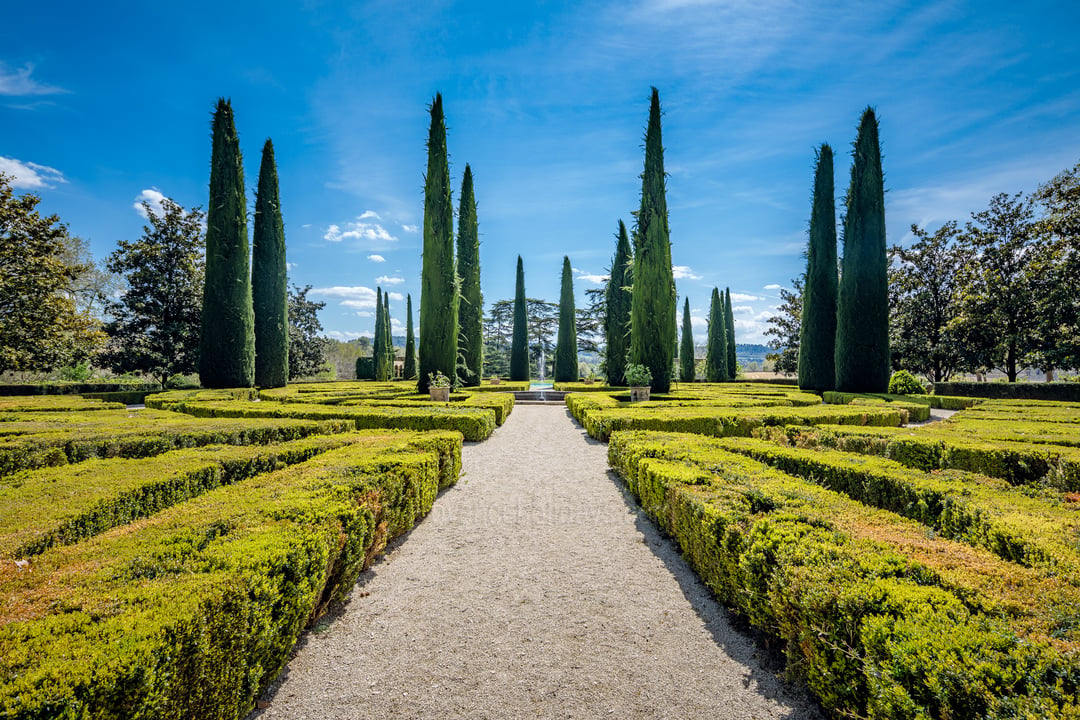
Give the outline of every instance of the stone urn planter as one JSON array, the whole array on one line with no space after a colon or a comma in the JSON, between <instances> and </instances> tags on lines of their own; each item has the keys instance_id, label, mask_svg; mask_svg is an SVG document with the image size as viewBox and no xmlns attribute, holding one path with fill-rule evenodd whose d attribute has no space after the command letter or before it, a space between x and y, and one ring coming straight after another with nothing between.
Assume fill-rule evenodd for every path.
<instances>
[{"instance_id":1,"label":"stone urn planter","mask_svg":"<svg viewBox=\"0 0 1080 720\"><path fill-rule=\"evenodd\" d=\"M632 402L648 401L650 397L651 386L630 386L630 398Z\"/></svg>"},{"instance_id":2,"label":"stone urn planter","mask_svg":"<svg viewBox=\"0 0 1080 720\"><path fill-rule=\"evenodd\" d=\"M586 378L581 381L585 384L590 385L594 383L594 380L591 378Z\"/></svg>"},{"instance_id":3,"label":"stone urn planter","mask_svg":"<svg viewBox=\"0 0 1080 720\"><path fill-rule=\"evenodd\" d=\"M449 402L450 390L452 389L448 387L429 387L430 399L435 402Z\"/></svg>"},{"instance_id":4,"label":"stone urn planter","mask_svg":"<svg viewBox=\"0 0 1080 720\"><path fill-rule=\"evenodd\" d=\"M492 377L494 378L491 378L490 383L492 385L499 385L501 382L500 378L496 377Z\"/></svg>"}]
</instances>

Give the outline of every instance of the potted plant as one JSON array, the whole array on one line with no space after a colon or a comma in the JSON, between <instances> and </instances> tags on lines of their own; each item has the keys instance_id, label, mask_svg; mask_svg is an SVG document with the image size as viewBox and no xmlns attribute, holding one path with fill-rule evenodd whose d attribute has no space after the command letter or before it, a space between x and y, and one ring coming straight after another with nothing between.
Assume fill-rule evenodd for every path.
<instances>
[{"instance_id":1,"label":"potted plant","mask_svg":"<svg viewBox=\"0 0 1080 720\"><path fill-rule=\"evenodd\" d=\"M495 385L499 385L501 381L498 375L493 375L490 380L490 384Z\"/></svg>"},{"instance_id":2,"label":"potted plant","mask_svg":"<svg viewBox=\"0 0 1080 720\"><path fill-rule=\"evenodd\" d=\"M594 373L590 373L584 378L583 382L586 384L593 384L594 382L595 376L592 374Z\"/></svg>"},{"instance_id":3,"label":"potted plant","mask_svg":"<svg viewBox=\"0 0 1080 720\"><path fill-rule=\"evenodd\" d=\"M433 373L429 373L429 393L431 401L442 402L449 402L449 396L451 387L451 383L450 379L439 371Z\"/></svg>"},{"instance_id":4,"label":"potted plant","mask_svg":"<svg viewBox=\"0 0 1080 720\"><path fill-rule=\"evenodd\" d=\"M634 364L630 364L626 366L625 375L630 388L631 402L646 401L650 399L650 394L652 377L650 369L644 365Z\"/></svg>"}]
</instances>

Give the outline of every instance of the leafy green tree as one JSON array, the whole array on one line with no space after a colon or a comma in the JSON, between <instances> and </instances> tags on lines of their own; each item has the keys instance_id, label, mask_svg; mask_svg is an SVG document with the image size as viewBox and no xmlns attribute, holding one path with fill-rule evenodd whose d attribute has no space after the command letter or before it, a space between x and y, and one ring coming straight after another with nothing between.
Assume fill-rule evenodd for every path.
<instances>
[{"instance_id":1,"label":"leafy green tree","mask_svg":"<svg viewBox=\"0 0 1080 720\"><path fill-rule=\"evenodd\" d=\"M649 119L645 139L645 158L642 182L641 204L637 214L634 235L633 291L632 295L630 353L631 362L648 367L652 375L652 391L665 394L670 388L675 344L676 293L672 267L661 132L659 95L655 86L652 90Z\"/></svg>"},{"instance_id":2,"label":"leafy green tree","mask_svg":"<svg viewBox=\"0 0 1080 720\"><path fill-rule=\"evenodd\" d=\"M816 153L814 185L807 254L807 266L800 327L798 366L798 381L801 389L813 391L833 390L836 381L835 352L838 284L833 152L828 143L823 143Z\"/></svg>"},{"instance_id":3,"label":"leafy green tree","mask_svg":"<svg viewBox=\"0 0 1080 720\"><path fill-rule=\"evenodd\" d=\"M289 379L294 380L301 377L311 377L321 372L326 363L326 339L322 336L323 328L318 318L318 312L325 307L325 302L310 301L307 296L312 286L308 285L302 288L294 285L288 297L289 331Z\"/></svg>"},{"instance_id":4,"label":"leafy green tree","mask_svg":"<svg viewBox=\"0 0 1080 720\"><path fill-rule=\"evenodd\" d=\"M959 316L951 325L964 352L967 365L973 368L1001 369L1010 382L1015 382L1020 370L1028 364L1040 361L1039 351L1042 346L1039 299L1050 291L1052 279L1043 272L1040 258L1044 249L1038 232L1031 200L1019 194L1012 196L1002 193L993 197L987 210L973 214L959 240L967 257L959 279Z\"/></svg>"},{"instance_id":5,"label":"leafy green tree","mask_svg":"<svg viewBox=\"0 0 1080 720\"><path fill-rule=\"evenodd\" d=\"M631 305L632 301L630 285L633 259L630 242L625 224L619 219L617 235L617 243L605 291L606 297L606 313L604 323L604 331L606 343L605 370L608 384L614 386L626 386L625 371L626 357L629 350Z\"/></svg>"},{"instance_id":6,"label":"leafy green tree","mask_svg":"<svg viewBox=\"0 0 1080 720\"><path fill-rule=\"evenodd\" d=\"M559 304L535 298L527 298L526 303L530 372L537 377L549 378L554 375L554 359L556 347L555 342L559 324Z\"/></svg>"},{"instance_id":7,"label":"leafy green tree","mask_svg":"<svg viewBox=\"0 0 1080 720\"><path fill-rule=\"evenodd\" d=\"M725 292L724 307L725 331L728 377L729 380L735 380L737 375L737 357L734 324L733 310L731 300L730 288L726 288Z\"/></svg>"},{"instance_id":8,"label":"leafy green tree","mask_svg":"<svg viewBox=\"0 0 1080 720\"><path fill-rule=\"evenodd\" d=\"M255 358L254 380L257 386L266 388L283 387L288 383L288 304L285 238L280 203L277 173L272 142L268 138L263 147L255 206L253 237L251 282L254 318Z\"/></svg>"},{"instance_id":9,"label":"leafy green tree","mask_svg":"<svg viewBox=\"0 0 1080 720\"><path fill-rule=\"evenodd\" d=\"M1044 240L1039 262L1046 281L1046 291L1040 298L1040 333L1042 340L1041 354L1046 368L1080 368L1080 257L1080 162L1072 168L1062 172L1038 188L1034 198L1045 210L1038 229Z\"/></svg>"},{"instance_id":10,"label":"leafy green tree","mask_svg":"<svg viewBox=\"0 0 1080 720\"><path fill-rule=\"evenodd\" d=\"M485 342L484 357L484 375L490 377L494 375L503 378L510 378L510 350L514 325L513 321L514 305L513 300L500 300L491 304L489 314L484 317L483 328Z\"/></svg>"},{"instance_id":11,"label":"leafy green tree","mask_svg":"<svg viewBox=\"0 0 1080 720\"><path fill-rule=\"evenodd\" d=\"M555 382L572 382L578 380L578 369L576 317L571 265L568 256L564 256L564 261L562 270L559 312L558 339L556 349L553 374Z\"/></svg>"},{"instance_id":12,"label":"leafy green tree","mask_svg":"<svg viewBox=\"0 0 1080 720\"><path fill-rule=\"evenodd\" d=\"M255 343L246 208L242 160L231 105L223 97L218 102L212 125L213 142L206 238L206 262L200 346L200 382L207 388L250 387L254 384Z\"/></svg>"},{"instance_id":13,"label":"leafy green tree","mask_svg":"<svg viewBox=\"0 0 1080 720\"><path fill-rule=\"evenodd\" d=\"M428 392L429 375L439 372L455 378L458 354L458 317L459 301L454 256L453 212L447 152L446 131L441 94L437 94L430 107L431 120L427 144L428 158L425 186L422 275L421 280L418 392Z\"/></svg>"},{"instance_id":14,"label":"leafy green tree","mask_svg":"<svg viewBox=\"0 0 1080 720\"><path fill-rule=\"evenodd\" d=\"M945 382L964 363L960 343L953 330L960 314L958 284L968 256L957 241L958 231L956 221L944 223L933 235L915 225L910 226L916 241L905 248L898 245L890 247L890 343L894 366L924 375L933 382Z\"/></svg>"},{"instance_id":15,"label":"leafy green tree","mask_svg":"<svg viewBox=\"0 0 1080 720\"><path fill-rule=\"evenodd\" d=\"M516 282L515 296L513 312L513 331L510 355L510 379L514 381L529 381L528 336L527 311L524 279L523 262L520 254L517 259Z\"/></svg>"},{"instance_id":16,"label":"leafy green tree","mask_svg":"<svg viewBox=\"0 0 1080 720\"><path fill-rule=\"evenodd\" d=\"M65 259L72 238L56 216L41 216L36 209L41 198L28 193L16 198L9 178L0 173L0 371L43 371L85 360L104 340L98 321L87 311L80 311L73 296L76 282L87 270L86 264L69 264Z\"/></svg>"},{"instance_id":17,"label":"leafy green tree","mask_svg":"<svg viewBox=\"0 0 1080 720\"><path fill-rule=\"evenodd\" d=\"M836 389L845 392L886 392L890 375L888 266L884 212L884 193L878 127L873 109L868 107L863 114L854 147L850 186L847 194L843 241L844 251L841 277L839 282L835 358Z\"/></svg>"},{"instance_id":18,"label":"leafy green tree","mask_svg":"<svg viewBox=\"0 0 1080 720\"><path fill-rule=\"evenodd\" d=\"M684 303L681 346L679 355L680 363L680 382L693 382L695 378L695 348L692 330L691 318L688 297Z\"/></svg>"},{"instance_id":19,"label":"leafy green tree","mask_svg":"<svg viewBox=\"0 0 1080 720\"><path fill-rule=\"evenodd\" d=\"M163 383L174 374L191 374L197 371L204 276L204 264L201 255L204 215L199 207L187 211L169 198L162 199L160 216L149 203L142 203L149 222L143 228L143 235L136 241L121 240L106 263L109 271L125 278L125 288L117 298L106 305L110 319L105 327L109 340L99 360L117 373L134 372L150 374Z\"/></svg>"},{"instance_id":20,"label":"leafy green tree","mask_svg":"<svg viewBox=\"0 0 1080 720\"><path fill-rule=\"evenodd\" d=\"M459 311L460 334L459 349L463 368L458 380L465 386L478 386L482 380L483 368L483 339L482 335L483 299L481 288L477 207L474 195L473 178L470 166L466 164L463 177L458 216L457 269L461 285L461 297Z\"/></svg>"},{"instance_id":21,"label":"leafy green tree","mask_svg":"<svg viewBox=\"0 0 1080 720\"><path fill-rule=\"evenodd\" d=\"M708 322L708 330L705 366L705 376L707 382L723 382L728 380L726 327L724 307L718 289L714 287L711 298Z\"/></svg>"},{"instance_id":22,"label":"leafy green tree","mask_svg":"<svg viewBox=\"0 0 1080 720\"><path fill-rule=\"evenodd\" d=\"M415 339L414 334L411 294L407 296L407 320L406 335L405 356L403 374L405 380L415 380L417 371Z\"/></svg>"},{"instance_id":23,"label":"leafy green tree","mask_svg":"<svg viewBox=\"0 0 1080 720\"><path fill-rule=\"evenodd\" d=\"M777 308L778 314L768 319L769 326L763 334L773 337L767 345L778 352L767 354L766 359L773 362L775 371L787 375L796 373L800 348L802 305L804 290L804 275L792 280L793 290L780 289L781 305Z\"/></svg>"},{"instance_id":24,"label":"leafy green tree","mask_svg":"<svg viewBox=\"0 0 1080 720\"><path fill-rule=\"evenodd\" d=\"M587 304L585 308L576 308L577 323L576 330L579 353L602 353L604 345L604 324L607 312L606 305L606 287L585 289Z\"/></svg>"}]
</instances>

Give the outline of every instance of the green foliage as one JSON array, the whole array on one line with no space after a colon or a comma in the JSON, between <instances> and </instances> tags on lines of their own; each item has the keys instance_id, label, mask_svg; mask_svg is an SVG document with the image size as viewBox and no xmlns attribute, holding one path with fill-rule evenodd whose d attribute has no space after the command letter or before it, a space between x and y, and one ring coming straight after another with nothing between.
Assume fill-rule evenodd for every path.
<instances>
[{"instance_id":1,"label":"green foliage","mask_svg":"<svg viewBox=\"0 0 1080 720\"><path fill-rule=\"evenodd\" d=\"M629 362L648 366L652 374L652 391L666 393L670 387L676 338L676 292L671 260L671 248L666 200L666 179L663 161L659 95L655 86L652 90L649 119L645 137L645 159L642 177L641 204L637 212L634 232L633 279L631 310Z\"/></svg>"},{"instance_id":2,"label":"green foliage","mask_svg":"<svg viewBox=\"0 0 1080 720\"><path fill-rule=\"evenodd\" d=\"M696 374L695 367L695 348L692 329L688 297L684 303L682 326L682 336L679 356L680 364L680 372L679 377L680 381L685 383L694 382Z\"/></svg>"},{"instance_id":3,"label":"green foliage","mask_svg":"<svg viewBox=\"0 0 1080 720\"><path fill-rule=\"evenodd\" d=\"M310 284L302 288L294 284L288 296L289 338L288 344L289 354L289 380L317 375L325 365L327 341L322 335L323 328L318 318L318 311L325 307L325 302L315 302L306 298L312 287Z\"/></svg>"},{"instance_id":4,"label":"green foliage","mask_svg":"<svg viewBox=\"0 0 1080 720\"><path fill-rule=\"evenodd\" d=\"M207 388L250 387L254 385L254 359L255 353L246 205L242 160L231 104L223 98L218 101L212 125L213 142L206 238L206 261L201 324L199 371L202 384Z\"/></svg>"},{"instance_id":5,"label":"green foliage","mask_svg":"<svg viewBox=\"0 0 1080 720\"><path fill-rule=\"evenodd\" d=\"M286 385L289 375L289 332L285 237L280 202L277 173L272 142L268 137L263 147L255 206L252 251L252 270L251 279L254 320L255 355L254 383L261 387L280 387Z\"/></svg>"},{"instance_id":6,"label":"green foliage","mask_svg":"<svg viewBox=\"0 0 1080 720\"><path fill-rule=\"evenodd\" d=\"M481 286L477 208L474 192L472 171L467 163L463 177L458 216L457 259L457 271L461 285L459 313L460 334L458 351L461 358L459 366L459 382L465 386L476 386L480 384L483 376L483 335L482 331L483 301Z\"/></svg>"},{"instance_id":7,"label":"green foliage","mask_svg":"<svg viewBox=\"0 0 1080 720\"><path fill-rule=\"evenodd\" d=\"M357 380L375 380L374 356L361 356L356 359L355 370Z\"/></svg>"},{"instance_id":8,"label":"green foliage","mask_svg":"<svg viewBox=\"0 0 1080 720\"><path fill-rule=\"evenodd\" d=\"M625 370L626 358L629 349L630 323L632 301L631 290L633 257L630 242L625 224L619 219L616 247L605 292L605 302L604 333L606 342L605 355L605 372L609 386L626 386Z\"/></svg>"},{"instance_id":9,"label":"green foliage","mask_svg":"<svg viewBox=\"0 0 1080 720\"><path fill-rule=\"evenodd\" d=\"M1080 285L1075 281L1080 275L1080 162L1040 186L1033 197L1045 211L1039 222L1039 232L1044 242L1038 263L1044 276L1043 289L1039 296L1040 311L1039 325L1042 344L1040 351L1045 366L1063 368L1080 368Z\"/></svg>"},{"instance_id":10,"label":"green foliage","mask_svg":"<svg viewBox=\"0 0 1080 720\"><path fill-rule=\"evenodd\" d=\"M712 292L708 322L708 331L705 364L705 377L707 382L723 382L728 380L730 376L727 363L728 358L724 304L721 300L718 289L714 287Z\"/></svg>"},{"instance_id":11,"label":"green foliage","mask_svg":"<svg viewBox=\"0 0 1080 720\"><path fill-rule=\"evenodd\" d=\"M873 109L867 108L864 112L854 146L850 186L847 193L843 235L844 255L837 302L837 328L835 354L836 390L848 392L881 392L886 390L890 371L888 267L884 213L884 190L877 122Z\"/></svg>"},{"instance_id":12,"label":"green foliage","mask_svg":"<svg viewBox=\"0 0 1080 720\"><path fill-rule=\"evenodd\" d=\"M633 387L639 387L650 386L652 382L652 377L650 369L646 366L631 363L626 365L625 370L626 379L628 384Z\"/></svg>"},{"instance_id":13,"label":"green foliage","mask_svg":"<svg viewBox=\"0 0 1080 720\"><path fill-rule=\"evenodd\" d=\"M942 395L1007 399L1019 399L1080 402L1080 384L1072 382L1064 382L1011 384L982 382L940 382L934 384L934 393Z\"/></svg>"},{"instance_id":14,"label":"green foliage","mask_svg":"<svg viewBox=\"0 0 1080 720\"><path fill-rule=\"evenodd\" d=\"M428 383L429 388L447 388L451 387L451 382L449 378L440 371L435 371L437 372L430 373Z\"/></svg>"},{"instance_id":15,"label":"green foliage","mask_svg":"<svg viewBox=\"0 0 1080 720\"><path fill-rule=\"evenodd\" d=\"M781 304L778 309L779 314L768 319L769 326L763 333L773 338L768 343L769 347L779 352L767 354L767 359L773 361L776 372L787 374L796 373L800 351L802 306L804 290L804 277L799 277L792 280L792 291L785 288L780 289Z\"/></svg>"},{"instance_id":16,"label":"green foliage","mask_svg":"<svg viewBox=\"0 0 1080 720\"><path fill-rule=\"evenodd\" d=\"M807 267L803 294L799 340L798 369L799 385L802 389L817 391L832 390L835 386L835 350L838 284L837 265L837 246L834 189L833 152L829 144L823 143L816 153L814 185L807 254Z\"/></svg>"},{"instance_id":17,"label":"green foliage","mask_svg":"<svg viewBox=\"0 0 1080 720\"><path fill-rule=\"evenodd\" d=\"M390 368L388 364L388 355L386 345L387 334L385 325L386 319L383 302L383 295L381 287L377 287L376 292L377 299L375 313L375 324L373 344L374 379L378 382L384 382L390 380Z\"/></svg>"},{"instance_id":18,"label":"green foliage","mask_svg":"<svg viewBox=\"0 0 1080 720\"><path fill-rule=\"evenodd\" d=\"M453 210L447 153L446 130L441 94L437 94L430 107L431 121L427 143L428 159L425 186L422 271L419 328L419 345L418 392L426 393L429 373L445 368L452 373L457 366L458 350L458 323L459 301L454 256Z\"/></svg>"},{"instance_id":19,"label":"green foliage","mask_svg":"<svg viewBox=\"0 0 1080 720\"><path fill-rule=\"evenodd\" d=\"M554 364L554 382L570 382L578 379L578 362L575 305L571 265L568 256L564 256L561 279L561 291L560 295L558 335Z\"/></svg>"},{"instance_id":20,"label":"green foliage","mask_svg":"<svg viewBox=\"0 0 1080 720\"><path fill-rule=\"evenodd\" d=\"M888 394L900 395L923 394L926 390L918 380L909 372L905 370L901 370L893 373L889 381L888 388Z\"/></svg>"},{"instance_id":21,"label":"green foliage","mask_svg":"<svg viewBox=\"0 0 1080 720\"><path fill-rule=\"evenodd\" d=\"M520 254L517 259L515 290L515 296L513 308L513 330L510 357L510 380L515 381L526 381L530 380L527 340L528 327L523 265Z\"/></svg>"},{"instance_id":22,"label":"green foliage","mask_svg":"<svg viewBox=\"0 0 1080 720\"><path fill-rule=\"evenodd\" d=\"M736 351L736 343L734 327L734 319L731 298L730 288L726 288L724 302L725 339L726 345L726 354L728 374L727 380L734 380L738 373L738 367Z\"/></svg>"},{"instance_id":23,"label":"green foliage","mask_svg":"<svg viewBox=\"0 0 1080 720\"><path fill-rule=\"evenodd\" d=\"M407 317L406 336L405 355L403 371L404 380L415 380L417 371L416 351L411 295L410 293L406 298L407 302Z\"/></svg>"},{"instance_id":24,"label":"green foliage","mask_svg":"<svg viewBox=\"0 0 1080 720\"><path fill-rule=\"evenodd\" d=\"M10 178L0 173L0 372L47 370L83 361L100 345L103 338L96 321L90 314L80 311L71 295L75 283L88 266L66 262L67 248L74 240L56 216L41 216L35 208L41 199L29 193L15 198Z\"/></svg>"}]
</instances>

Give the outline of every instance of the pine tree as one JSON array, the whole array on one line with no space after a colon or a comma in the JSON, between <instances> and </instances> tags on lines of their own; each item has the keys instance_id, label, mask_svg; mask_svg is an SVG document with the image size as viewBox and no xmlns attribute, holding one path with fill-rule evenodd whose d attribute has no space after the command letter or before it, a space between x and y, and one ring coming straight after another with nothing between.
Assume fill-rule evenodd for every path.
<instances>
[{"instance_id":1,"label":"pine tree","mask_svg":"<svg viewBox=\"0 0 1080 720\"><path fill-rule=\"evenodd\" d=\"M695 350L688 297L684 303L681 346L679 355L680 363L680 381L686 383L695 381Z\"/></svg>"},{"instance_id":2,"label":"pine tree","mask_svg":"<svg viewBox=\"0 0 1080 720\"><path fill-rule=\"evenodd\" d=\"M808 243L806 279L804 288L799 342L798 377L800 389L813 391L833 390L836 381L835 362L838 281L837 268L837 245L834 190L833 153L829 144L822 144L816 156L814 185Z\"/></svg>"},{"instance_id":3,"label":"pine tree","mask_svg":"<svg viewBox=\"0 0 1080 720\"><path fill-rule=\"evenodd\" d=\"M377 299L375 314L375 325L373 337L373 357L375 380L379 382L387 381L388 377L386 362L385 334L384 321L383 294L379 286L376 291Z\"/></svg>"},{"instance_id":4,"label":"pine tree","mask_svg":"<svg viewBox=\"0 0 1080 720\"><path fill-rule=\"evenodd\" d=\"M721 300L718 289L714 287L711 298L709 317L705 372L706 382L723 382L728 378L726 328L724 304Z\"/></svg>"},{"instance_id":5,"label":"pine tree","mask_svg":"<svg viewBox=\"0 0 1080 720\"><path fill-rule=\"evenodd\" d=\"M242 159L231 104L223 97L218 102L212 125L212 154L206 238L206 266L202 313L200 349L200 382L207 388L250 387L254 385L255 342L246 212Z\"/></svg>"},{"instance_id":6,"label":"pine tree","mask_svg":"<svg viewBox=\"0 0 1080 720\"><path fill-rule=\"evenodd\" d=\"M483 370L483 338L482 333L483 299L481 290L477 212L471 168L466 164L463 177L458 217L457 268L461 284L459 315L460 330L459 351L463 366L459 376L461 384L467 386L478 386L481 382Z\"/></svg>"},{"instance_id":7,"label":"pine tree","mask_svg":"<svg viewBox=\"0 0 1080 720\"><path fill-rule=\"evenodd\" d=\"M634 256L630 354L631 362L649 367L652 375L652 391L665 394L670 388L675 340L676 293L672 268L661 133L659 94L653 87L645 145L645 158L642 182L641 204L637 214L634 236Z\"/></svg>"},{"instance_id":8,"label":"pine tree","mask_svg":"<svg viewBox=\"0 0 1080 720\"><path fill-rule=\"evenodd\" d=\"M726 345L727 367L727 376L728 380L735 380L737 376L737 359L733 311L731 300L730 288L726 288L724 302L725 335Z\"/></svg>"},{"instance_id":9,"label":"pine tree","mask_svg":"<svg viewBox=\"0 0 1080 720\"><path fill-rule=\"evenodd\" d=\"M868 107L864 112L854 147L850 186L847 194L844 224L842 272L839 284L835 357L836 389L843 392L886 392L890 373L889 335L888 262L887 258L883 179L877 121L873 109Z\"/></svg>"},{"instance_id":10,"label":"pine tree","mask_svg":"<svg viewBox=\"0 0 1080 720\"><path fill-rule=\"evenodd\" d=\"M605 290L606 310L604 321L604 331L606 343L605 360L607 383L612 386L623 386L627 384L625 377L626 358L629 347L629 330L631 306L630 276L632 271L631 264L633 259L630 242L625 224L619 219L616 250L611 266L609 279Z\"/></svg>"},{"instance_id":11,"label":"pine tree","mask_svg":"<svg viewBox=\"0 0 1080 720\"><path fill-rule=\"evenodd\" d=\"M414 334L411 294L407 295L407 314L406 337L405 354L403 374L405 380L415 380L417 371L415 339Z\"/></svg>"},{"instance_id":12,"label":"pine tree","mask_svg":"<svg viewBox=\"0 0 1080 720\"><path fill-rule=\"evenodd\" d=\"M576 326L576 317L571 265L568 256L564 256L564 261L562 270L558 333L554 364L554 382L572 382L578 380L578 364Z\"/></svg>"},{"instance_id":13,"label":"pine tree","mask_svg":"<svg viewBox=\"0 0 1080 720\"><path fill-rule=\"evenodd\" d=\"M453 212L446 140L446 131L441 94L437 94L430 108L431 120L427 144L428 162L425 183L424 225L419 330L419 376L417 380L419 393L427 393L430 375L439 371L452 379L456 377L459 304L453 245Z\"/></svg>"},{"instance_id":14,"label":"pine tree","mask_svg":"<svg viewBox=\"0 0 1080 720\"><path fill-rule=\"evenodd\" d=\"M510 381L529 381L529 364L527 342L528 327L523 265L520 254L517 259L516 284L513 317L513 329L510 359Z\"/></svg>"},{"instance_id":15,"label":"pine tree","mask_svg":"<svg viewBox=\"0 0 1080 720\"><path fill-rule=\"evenodd\" d=\"M288 301L285 239L280 204L277 174L272 142L267 138L263 150L255 206L251 279L254 317L255 351L254 381L257 386L265 388L285 387L288 379Z\"/></svg>"}]
</instances>

